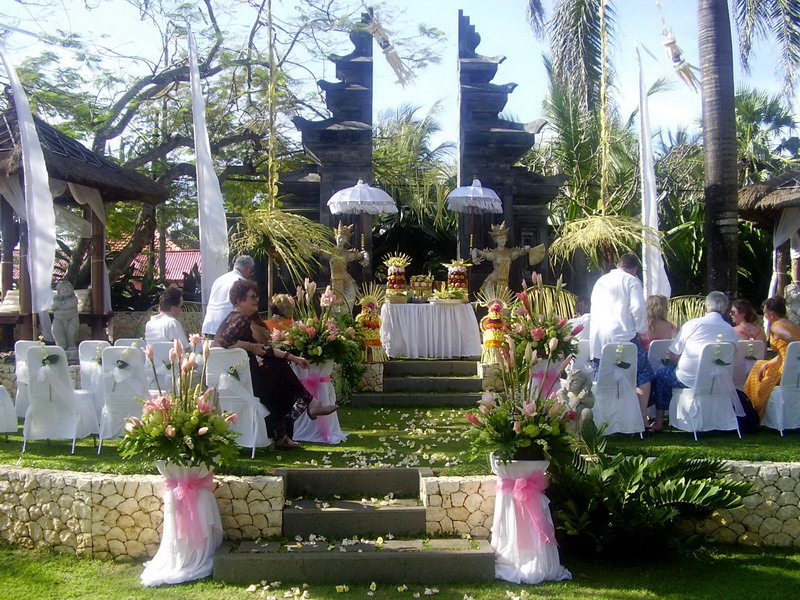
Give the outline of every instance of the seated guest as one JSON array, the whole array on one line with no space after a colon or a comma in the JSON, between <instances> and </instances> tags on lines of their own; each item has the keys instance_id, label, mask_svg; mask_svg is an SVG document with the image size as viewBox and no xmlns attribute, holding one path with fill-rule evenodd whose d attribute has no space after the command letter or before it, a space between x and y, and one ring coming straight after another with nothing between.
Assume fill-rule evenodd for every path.
<instances>
[{"instance_id":1,"label":"seated guest","mask_svg":"<svg viewBox=\"0 0 800 600\"><path fill-rule=\"evenodd\" d=\"M676 326L667 319L668 313L668 299L662 295L652 295L647 298L647 318L648 330L639 336L646 350L649 350L650 342L654 340L667 339L673 339L677 332Z\"/></svg>"},{"instance_id":2,"label":"seated guest","mask_svg":"<svg viewBox=\"0 0 800 600\"><path fill-rule=\"evenodd\" d=\"M736 344L739 338L733 327L724 320L723 316L728 308L728 298L724 293L715 291L708 294L705 300L705 308L706 314L702 317L689 320L681 328L670 347L670 358L675 364L663 367L658 370L653 381L653 393L656 409L655 420L651 426L651 431L662 431L664 411L668 410L674 388L688 388L693 386L698 375L698 368L702 349L707 343L728 342Z\"/></svg>"},{"instance_id":3,"label":"seated guest","mask_svg":"<svg viewBox=\"0 0 800 600\"><path fill-rule=\"evenodd\" d=\"M245 279L235 281L231 286L229 298L233 309L221 323L215 334L214 344L224 348L241 348L247 351L254 394L271 413L267 418L267 425L276 447L283 450L302 447L290 437L294 422L304 411L312 420L321 415L326 415L338 410L338 406L323 406L318 399L312 397L289 366L290 361L303 368L309 368L308 360L285 351L276 349L258 341L253 334L253 316L258 314L258 287L255 282Z\"/></svg>"},{"instance_id":4,"label":"seated guest","mask_svg":"<svg viewBox=\"0 0 800 600\"><path fill-rule=\"evenodd\" d=\"M741 339L746 340L760 340L766 342L766 337L763 329L758 323L758 317L752 305L749 301L742 299L737 299L732 304L730 315L734 325L734 328Z\"/></svg>"},{"instance_id":5,"label":"seated guest","mask_svg":"<svg viewBox=\"0 0 800 600\"><path fill-rule=\"evenodd\" d=\"M182 325L176 318L183 308L183 298L181 289L174 287L169 287L162 292L159 299L159 312L150 318L146 324L144 337L147 344L151 344L155 342L171 342L177 339L181 341L184 347L188 347L188 339Z\"/></svg>"},{"instance_id":6,"label":"seated guest","mask_svg":"<svg viewBox=\"0 0 800 600\"><path fill-rule=\"evenodd\" d=\"M778 354L770 360L760 360L755 363L745 383L744 391L757 411L761 419L763 417L767 402L774 387L780 382L786 350L790 342L800 340L800 328L787 318L787 311L784 299L780 297L773 297L765 301L763 307L764 318L770 323L770 345Z\"/></svg>"},{"instance_id":7,"label":"seated guest","mask_svg":"<svg viewBox=\"0 0 800 600\"><path fill-rule=\"evenodd\" d=\"M574 337L579 340L590 340L590 307L591 299L587 296L579 296L576 301L575 308L575 317L569 320L569 322L574 328L582 324L584 329L577 334Z\"/></svg>"}]
</instances>

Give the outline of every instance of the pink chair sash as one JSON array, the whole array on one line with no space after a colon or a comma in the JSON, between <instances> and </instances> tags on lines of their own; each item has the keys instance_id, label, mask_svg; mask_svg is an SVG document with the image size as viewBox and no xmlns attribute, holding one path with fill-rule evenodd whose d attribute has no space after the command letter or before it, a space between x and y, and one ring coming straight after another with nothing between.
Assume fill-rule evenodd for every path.
<instances>
[{"instance_id":1,"label":"pink chair sash","mask_svg":"<svg viewBox=\"0 0 800 600\"><path fill-rule=\"evenodd\" d=\"M533 547L532 528L536 531L541 541L546 543L555 541L555 532L552 524L547 518L540 497L549 484L544 473L540 471L526 477L514 479L498 477L499 484L496 491L500 494L512 494L514 499L517 531L517 538L520 549L529 550Z\"/></svg>"},{"instance_id":2,"label":"pink chair sash","mask_svg":"<svg viewBox=\"0 0 800 600\"><path fill-rule=\"evenodd\" d=\"M166 490L173 492L176 502L175 510L177 531L177 537L188 541L191 548L198 549L203 547L204 541L201 527L199 520L198 497L201 491L213 492L214 487L213 480L213 473L209 472L205 477L191 476L185 479L178 479L166 478Z\"/></svg>"},{"instance_id":3,"label":"pink chair sash","mask_svg":"<svg viewBox=\"0 0 800 600\"><path fill-rule=\"evenodd\" d=\"M313 397L318 399L319 389L322 383L332 381L331 376L320 376L319 374L311 372L305 377L301 378L300 381L307 390Z\"/></svg>"}]
</instances>

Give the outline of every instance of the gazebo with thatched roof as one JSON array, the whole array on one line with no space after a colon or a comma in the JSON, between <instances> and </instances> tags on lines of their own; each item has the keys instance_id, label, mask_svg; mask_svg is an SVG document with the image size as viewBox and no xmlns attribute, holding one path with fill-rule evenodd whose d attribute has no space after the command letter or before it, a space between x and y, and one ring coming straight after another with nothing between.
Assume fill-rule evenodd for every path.
<instances>
[{"instance_id":1,"label":"gazebo with thatched roof","mask_svg":"<svg viewBox=\"0 0 800 600\"><path fill-rule=\"evenodd\" d=\"M93 336L101 335L110 300L107 296L104 271L105 259L105 204L112 202L137 202L155 205L163 203L169 195L164 186L133 170L124 168L89 150L77 141L34 117L56 205L84 205L84 218L91 223L91 310L89 318ZM13 286L13 251L16 240L13 205L20 206L23 174L21 146L16 112L13 107L0 114L0 185L0 233L3 241L0 268L0 287L4 295ZM24 227L20 227L19 241L20 245L20 310L16 323L23 324L23 334L33 335L29 276L27 266L27 238Z\"/></svg>"},{"instance_id":2,"label":"gazebo with thatched roof","mask_svg":"<svg viewBox=\"0 0 800 600\"><path fill-rule=\"evenodd\" d=\"M773 281L770 287L770 295L781 294L787 281L786 276L789 265L786 249L780 250L800 229L800 167L796 167L762 182L751 184L740 189L738 198L739 216L762 227L769 227L773 229L773 247L775 251ZM794 282L800 284L800 280Z\"/></svg>"}]
</instances>

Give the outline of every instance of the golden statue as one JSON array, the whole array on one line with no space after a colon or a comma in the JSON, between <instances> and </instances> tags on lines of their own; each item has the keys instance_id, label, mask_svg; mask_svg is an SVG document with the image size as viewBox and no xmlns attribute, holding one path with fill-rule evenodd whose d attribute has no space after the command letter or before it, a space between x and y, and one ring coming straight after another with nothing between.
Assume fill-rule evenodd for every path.
<instances>
[{"instance_id":1,"label":"golden statue","mask_svg":"<svg viewBox=\"0 0 800 600\"><path fill-rule=\"evenodd\" d=\"M353 225L345 225L340 221L337 228L333 228L335 245L329 256L329 261L331 277L331 288L351 305L356 296L356 283L353 277L348 273L347 268L348 263L359 260L362 266L367 266L369 262L369 254L364 250L355 250L348 245L353 233Z\"/></svg>"},{"instance_id":2,"label":"golden statue","mask_svg":"<svg viewBox=\"0 0 800 600\"><path fill-rule=\"evenodd\" d=\"M490 234L497 246L493 249L482 249L473 248L470 253L474 264L479 264L485 260L493 262L493 270L485 279L480 289L483 290L490 285L497 287L508 287L510 270L512 262L527 253L531 265L536 264L544 258L544 245L540 245L533 248L527 245L521 248L517 247L510 248L506 246L508 235L508 228L504 221L499 225L491 225Z\"/></svg>"}]
</instances>

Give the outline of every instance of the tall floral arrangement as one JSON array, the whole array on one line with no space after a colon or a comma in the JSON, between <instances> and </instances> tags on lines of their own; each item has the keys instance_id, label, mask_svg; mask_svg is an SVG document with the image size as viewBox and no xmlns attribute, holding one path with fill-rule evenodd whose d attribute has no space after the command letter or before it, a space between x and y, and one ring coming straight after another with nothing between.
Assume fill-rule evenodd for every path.
<instances>
[{"instance_id":1,"label":"tall floral arrangement","mask_svg":"<svg viewBox=\"0 0 800 600\"><path fill-rule=\"evenodd\" d=\"M303 286L297 286L295 298L295 318L290 326L282 330L273 330L272 341L277 347L306 358L311 362L317 364L330 360L342 364L351 361L355 355L360 357L360 348L352 317L339 309L344 305L344 301L333 293L330 285L317 298L317 284L306 278Z\"/></svg>"},{"instance_id":2,"label":"tall floral arrangement","mask_svg":"<svg viewBox=\"0 0 800 600\"><path fill-rule=\"evenodd\" d=\"M182 343L177 339L169 355L172 376L171 389L165 393L161 390L143 403L142 418L130 417L126 426L126 432L120 444L120 454L125 457L138 457L153 460L166 460L182 466L196 466L205 465L210 468L230 462L239 454L236 438L239 434L229 427L236 419L236 414L220 413L216 388L203 389L203 382L210 344L206 341L203 345L203 369L198 382L194 381L198 356L192 351L184 352ZM148 344L145 353L155 375L154 351ZM196 336L191 336L193 345L199 341Z\"/></svg>"},{"instance_id":3,"label":"tall floral arrangement","mask_svg":"<svg viewBox=\"0 0 800 600\"><path fill-rule=\"evenodd\" d=\"M577 346L574 336L579 332L569 325L567 319L556 315L535 313L532 308L527 283L523 280L523 291L515 295L517 301L513 307L510 325L503 345L493 349L502 378L503 388L501 392L485 392L478 404L477 410L467 413L466 418L473 426L470 432L472 447L475 452L491 451L503 462L518 458L565 457L569 455L573 437L566 427L567 422L577 417L575 412L555 398L560 375L572 359ZM533 286L541 285L541 280L535 273Z\"/></svg>"}]
</instances>

